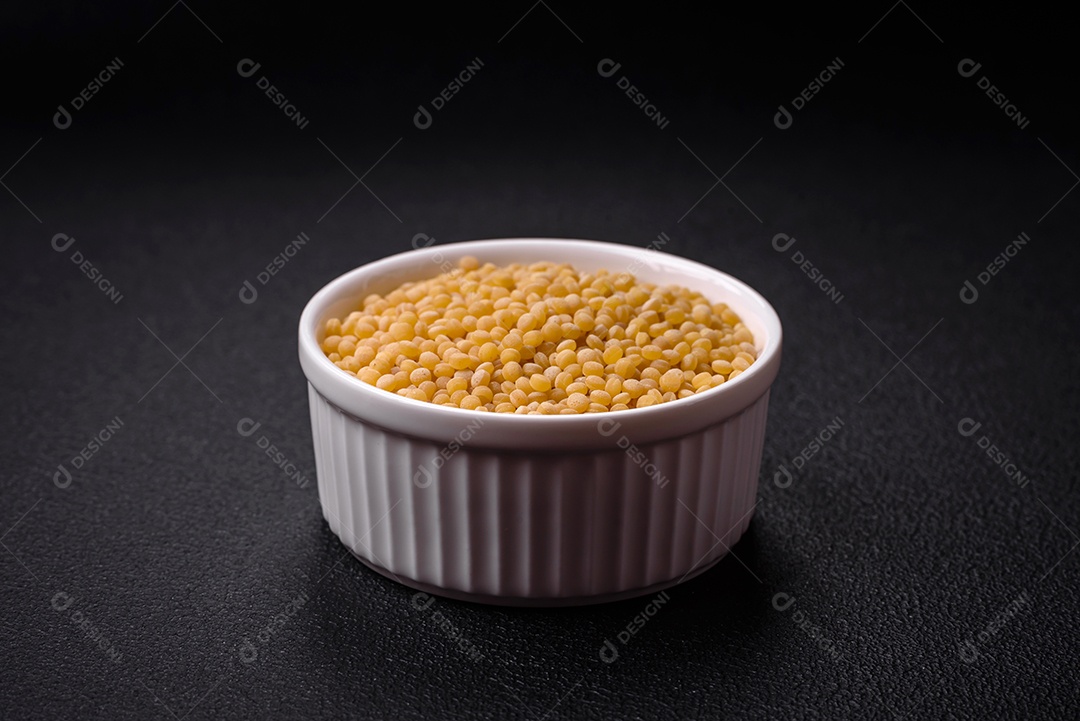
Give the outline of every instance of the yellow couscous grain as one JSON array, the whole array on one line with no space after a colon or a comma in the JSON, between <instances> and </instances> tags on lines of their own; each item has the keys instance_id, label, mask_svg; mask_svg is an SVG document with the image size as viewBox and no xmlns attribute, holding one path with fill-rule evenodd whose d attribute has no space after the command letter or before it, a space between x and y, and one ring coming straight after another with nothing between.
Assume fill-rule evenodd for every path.
<instances>
[{"instance_id":1,"label":"yellow couscous grain","mask_svg":"<svg viewBox=\"0 0 1080 721\"><path fill-rule=\"evenodd\" d=\"M368 295L359 310L326 322L321 349L334 364L366 383L411 399L480 411L550 415L607 412L646 407L689 397L732 380L752 366L758 356L751 332L732 309L686 288L639 282L630 273L582 272L565 263L541 262L500 267L465 256L456 269L423 281L407 283L385 295Z\"/></svg>"}]
</instances>

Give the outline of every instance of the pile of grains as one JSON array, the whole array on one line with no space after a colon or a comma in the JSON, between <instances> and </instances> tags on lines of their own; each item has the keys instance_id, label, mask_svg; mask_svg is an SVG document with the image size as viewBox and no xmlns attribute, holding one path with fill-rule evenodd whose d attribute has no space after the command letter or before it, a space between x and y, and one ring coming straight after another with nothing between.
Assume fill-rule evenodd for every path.
<instances>
[{"instance_id":1,"label":"pile of grains","mask_svg":"<svg viewBox=\"0 0 1080 721\"><path fill-rule=\"evenodd\" d=\"M339 368L378 388L417 400L479 411L526 414L579 414L641 408L690 396L734 379L757 359L751 333L727 304L713 304L698 293L679 286L640 283L630 273L583 273L564 263L542 262L501 267L465 256L456 269L427 280L407 283L384 296L369 295L359 310L327 322L321 348Z\"/></svg>"}]
</instances>

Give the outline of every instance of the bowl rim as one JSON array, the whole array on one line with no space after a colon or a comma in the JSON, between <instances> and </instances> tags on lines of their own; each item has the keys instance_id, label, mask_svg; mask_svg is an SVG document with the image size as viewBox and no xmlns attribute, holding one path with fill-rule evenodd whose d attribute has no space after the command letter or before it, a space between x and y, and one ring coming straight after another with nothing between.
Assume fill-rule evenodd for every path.
<instances>
[{"instance_id":1,"label":"bowl rim","mask_svg":"<svg viewBox=\"0 0 1080 721\"><path fill-rule=\"evenodd\" d=\"M306 304L299 319L299 361L311 387L338 410L364 422L402 434L450 445L454 453L463 445L515 450L584 450L644 444L681 436L736 416L767 393L778 372L782 342L782 326L776 311L759 293L743 281L713 267L669 253L611 242L549 237L490 238L416 247L416 236L412 249L366 263L342 274L325 284ZM454 262L463 255L482 256L511 250L540 252L578 267L575 256L604 256L609 266L620 260L644 268L652 275L677 272L711 282L738 297L739 316L765 328L766 337L761 343L757 360L736 379L692 396L643 408L603 413L568 415L537 415L485 412L432 404L381 390L338 368L322 351L317 338L332 305L347 298L361 299L374 279L398 275L387 290L411 279L418 280L438 274L431 266ZM732 298L711 293L709 301L731 303Z\"/></svg>"}]
</instances>

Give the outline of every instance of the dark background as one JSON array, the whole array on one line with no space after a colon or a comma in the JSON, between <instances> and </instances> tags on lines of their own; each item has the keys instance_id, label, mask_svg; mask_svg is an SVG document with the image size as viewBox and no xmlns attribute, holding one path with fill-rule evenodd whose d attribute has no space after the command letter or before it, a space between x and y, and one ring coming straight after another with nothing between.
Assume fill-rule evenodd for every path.
<instances>
[{"instance_id":1,"label":"dark background","mask_svg":"<svg viewBox=\"0 0 1080 721\"><path fill-rule=\"evenodd\" d=\"M2 352L0 718L348 717L353 718L900 718L1077 717L1077 553L1077 330L1076 57L1070 23L1050 10L871 4L854 11L747 4L711 9L541 4L350 10L316 1L274 9L164 0L123 10L7 3L0 12L0 55L5 69L0 157ZM370 260L409 249L417 232L447 241L528 235L601 239L645 247L666 232L665 250L722 268L762 291L785 322L784 363L773 391L757 513L748 534L714 570L669 592L672 600L623 646L616 639L650 599L567 610L506 610L440 600L426 612L411 605L411 591L362 568L327 529L318 506L304 378L296 360L295 326L305 301L329 279ZM313 482L301 489L235 427L249 417ZM477 56L484 68L420 131L412 117ZM772 116L838 56L843 69L780 131ZM303 231L311 241L245 305L237 292ZM117 56L124 66L60 131L51 118ZM117 416L123 427L60 489L53 476ZM300 130L254 85L265 74L310 122ZM660 130L615 85L625 74L671 122ZM1021 130L975 84L984 74L1031 120ZM975 277L1023 231L1032 239L985 287ZM124 295L115 305L70 261L76 249ZM844 296L835 304L790 259L799 250ZM977 445L985 435L1031 482L1020 485ZM792 460L838 418L843 428L798 470ZM604 57L623 64L612 79L596 73ZM243 57L262 63L255 77L237 75ZM959 300L965 279L981 291L973 305ZM971 79L956 70L964 57L983 63ZM606 639L621 650L614 664L598 656ZM77 239L64 253L49 243L60 232ZM786 253L773 250L778 232L797 238ZM957 431L963 418L983 424L970 438ZM793 470L790 487L773 482L781 466ZM298 597L303 607L273 622Z\"/></svg>"}]
</instances>

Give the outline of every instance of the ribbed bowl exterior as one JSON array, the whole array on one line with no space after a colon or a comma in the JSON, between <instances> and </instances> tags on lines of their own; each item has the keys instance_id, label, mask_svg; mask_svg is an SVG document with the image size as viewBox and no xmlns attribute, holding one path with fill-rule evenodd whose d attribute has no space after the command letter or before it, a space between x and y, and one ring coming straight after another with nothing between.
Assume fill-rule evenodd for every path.
<instances>
[{"instance_id":1,"label":"ribbed bowl exterior","mask_svg":"<svg viewBox=\"0 0 1080 721\"><path fill-rule=\"evenodd\" d=\"M348 415L308 385L320 500L328 525L355 554L370 565L405 584L471 600L524 605L554 605L630 595L677 583L716 562L740 538L753 516L767 415L768 391L739 414L688 435L638 446L609 426L599 426L596 434L610 438L610 449L572 452L513 452L471 447L469 426L462 427L457 443L445 444L390 431Z\"/></svg>"}]
</instances>

